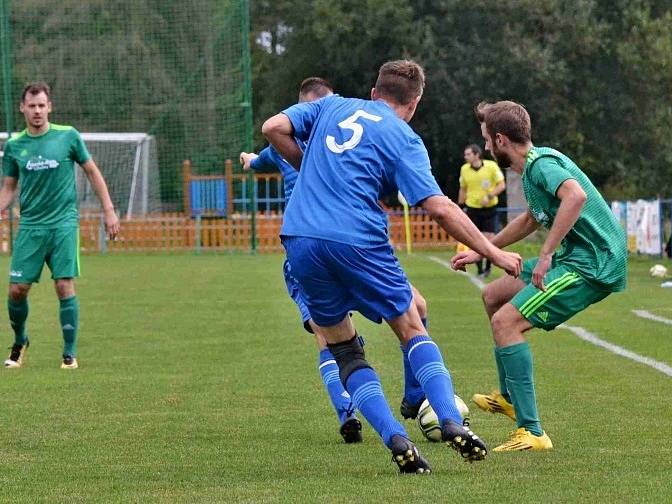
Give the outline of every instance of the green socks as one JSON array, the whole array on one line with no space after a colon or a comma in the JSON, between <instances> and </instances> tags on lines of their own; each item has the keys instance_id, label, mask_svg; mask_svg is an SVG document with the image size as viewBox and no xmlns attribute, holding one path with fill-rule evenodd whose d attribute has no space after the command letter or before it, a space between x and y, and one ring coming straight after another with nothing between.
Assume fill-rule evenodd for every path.
<instances>
[{"instance_id":1,"label":"green socks","mask_svg":"<svg viewBox=\"0 0 672 504\"><path fill-rule=\"evenodd\" d=\"M79 306L77 297L74 296L69 298L60 300L60 321L63 333L64 345L64 355L70 355L74 357L76 354L76 347L79 316ZM23 345L28 341L25 332L26 321L29 310L27 298L17 302L8 298L8 310L10 323L15 333L15 343Z\"/></svg>"},{"instance_id":2,"label":"green socks","mask_svg":"<svg viewBox=\"0 0 672 504\"><path fill-rule=\"evenodd\" d=\"M14 301L10 298L8 298L8 310L10 323L15 333L15 344L23 345L28 341L25 333L25 325L29 310L27 297L20 301Z\"/></svg>"},{"instance_id":3,"label":"green socks","mask_svg":"<svg viewBox=\"0 0 672 504\"><path fill-rule=\"evenodd\" d=\"M69 355L74 357L76 353L77 334L79 318L79 305L77 296L72 297L60 300L60 321L62 329L64 342L63 356Z\"/></svg>"},{"instance_id":4,"label":"green socks","mask_svg":"<svg viewBox=\"0 0 672 504\"><path fill-rule=\"evenodd\" d=\"M523 343L497 348L496 353L501 363L505 373L505 382L506 388L509 392L515 409L518 427L523 427L538 437L542 435L542 431L537 409L533 375L533 361L528 342Z\"/></svg>"},{"instance_id":5,"label":"green socks","mask_svg":"<svg viewBox=\"0 0 672 504\"><path fill-rule=\"evenodd\" d=\"M497 347L494 347L494 353L498 372L500 392L503 397L511 404L511 398L508 392L506 384L506 373L500 356Z\"/></svg>"}]
</instances>

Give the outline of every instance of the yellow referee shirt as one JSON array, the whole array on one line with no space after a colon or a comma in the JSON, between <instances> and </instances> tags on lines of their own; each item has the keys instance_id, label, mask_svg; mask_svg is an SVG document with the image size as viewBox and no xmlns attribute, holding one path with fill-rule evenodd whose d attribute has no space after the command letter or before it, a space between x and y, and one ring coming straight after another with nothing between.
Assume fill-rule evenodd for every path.
<instances>
[{"instance_id":1,"label":"yellow referee shirt","mask_svg":"<svg viewBox=\"0 0 672 504\"><path fill-rule=\"evenodd\" d=\"M497 197L490 200L488 205L484 207L480 201L491 192L497 184L504 180L504 175L496 162L489 160L482 160L483 165L477 170L472 167L470 163L466 163L461 167L459 180L460 186L466 193L466 197L465 202L468 207L475 208L488 208L496 206L499 202Z\"/></svg>"}]
</instances>

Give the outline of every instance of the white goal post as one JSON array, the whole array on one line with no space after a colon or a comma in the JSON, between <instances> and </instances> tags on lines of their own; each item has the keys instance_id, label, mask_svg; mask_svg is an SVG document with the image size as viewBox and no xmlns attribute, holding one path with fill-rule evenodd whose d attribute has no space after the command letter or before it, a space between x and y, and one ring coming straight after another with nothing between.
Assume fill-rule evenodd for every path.
<instances>
[{"instance_id":1,"label":"white goal post","mask_svg":"<svg viewBox=\"0 0 672 504\"><path fill-rule=\"evenodd\" d=\"M87 147L100 169L107 183L112 200L119 213L128 220L134 217L143 216L148 213L161 211L158 165L155 137L144 133L113 133L83 132L81 135ZM78 193L78 201L82 212L96 212L100 209L98 200L83 172L78 170L76 174ZM0 133L0 147L7 141L7 133Z\"/></svg>"}]
</instances>

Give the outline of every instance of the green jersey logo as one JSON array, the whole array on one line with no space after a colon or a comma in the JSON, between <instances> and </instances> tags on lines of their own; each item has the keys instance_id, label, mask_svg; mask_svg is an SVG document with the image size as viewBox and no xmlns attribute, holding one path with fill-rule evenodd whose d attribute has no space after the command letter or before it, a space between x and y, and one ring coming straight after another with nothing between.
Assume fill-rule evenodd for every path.
<instances>
[{"instance_id":1,"label":"green jersey logo","mask_svg":"<svg viewBox=\"0 0 672 504\"><path fill-rule=\"evenodd\" d=\"M20 156L23 157L27 156L28 155L28 151L25 149L24 149L20 152Z\"/></svg>"},{"instance_id":2,"label":"green jersey logo","mask_svg":"<svg viewBox=\"0 0 672 504\"><path fill-rule=\"evenodd\" d=\"M544 311L538 313L539 318L544 322L547 322L549 315L550 314L546 311Z\"/></svg>"}]
</instances>

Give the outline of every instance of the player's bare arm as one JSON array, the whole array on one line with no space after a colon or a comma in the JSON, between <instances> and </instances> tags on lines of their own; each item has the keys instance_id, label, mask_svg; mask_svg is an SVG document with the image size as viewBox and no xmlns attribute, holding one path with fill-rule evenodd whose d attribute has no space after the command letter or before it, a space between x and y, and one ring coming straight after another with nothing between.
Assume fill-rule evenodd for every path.
<instances>
[{"instance_id":1,"label":"player's bare arm","mask_svg":"<svg viewBox=\"0 0 672 504\"><path fill-rule=\"evenodd\" d=\"M422 202L422 206L438 224L460 242L465 244L477 252L488 258L496 265L512 275L517 277L520 273L522 266L522 260L519 254L502 251L493 245L477 228L461 209L447 197L438 195L429 197Z\"/></svg>"},{"instance_id":2,"label":"player's bare arm","mask_svg":"<svg viewBox=\"0 0 672 504\"><path fill-rule=\"evenodd\" d=\"M466 198L466 192L464 188L460 187L458 195L458 205L462 206L463 205L465 204Z\"/></svg>"},{"instance_id":3,"label":"player's bare arm","mask_svg":"<svg viewBox=\"0 0 672 504\"><path fill-rule=\"evenodd\" d=\"M119 220L115 212L106 183L99 169L93 160L90 159L81 165L102 206L104 214L104 222L107 233L110 239L115 239L119 232Z\"/></svg>"},{"instance_id":4,"label":"player's bare arm","mask_svg":"<svg viewBox=\"0 0 672 504\"><path fill-rule=\"evenodd\" d=\"M258 154L254 153L241 152L239 159L244 171L245 170L246 171L251 169L251 164L257 157L258 159Z\"/></svg>"},{"instance_id":5,"label":"player's bare arm","mask_svg":"<svg viewBox=\"0 0 672 504\"><path fill-rule=\"evenodd\" d=\"M533 272L532 278L532 282L535 286L543 291L546 291L543 281L545 275L550 267L553 254L556 249L567 234L572 228L578 219L585 204L587 198L586 194L578 182L573 179L568 179L560 185L555 195L561 200L555 219L546 239L541 249L538 262Z\"/></svg>"},{"instance_id":6,"label":"player's bare arm","mask_svg":"<svg viewBox=\"0 0 672 504\"><path fill-rule=\"evenodd\" d=\"M262 133L284 159L292 165L296 170L300 169L303 153L294 138L294 129L288 117L285 114L281 113L272 117L265 121L262 127Z\"/></svg>"},{"instance_id":7,"label":"player's bare arm","mask_svg":"<svg viewBox=\"0 0 672 504\"><path fill-rule=\"evenodd\" d=\"M500 248L503 248L514 243L516 243L529 235L533 232L538 229L539 225L529 210L526 211L514 219L494 237L491 240L494 245Z\"/></svg>"},{"instance_id":8,"label":"player's bare arm","mask_svg":"<svg viewBox=\"0 0 672 504\"><path fill-rule=\"evenodd\" d=\"M0 189L0 212L6 210L15 198L18 191L18 179L14 177L9 177L4 177L2 186Z\"/></svg>"},{"instance_id":9,"label":"player's bare arm","mask_svg":"<svg viewBox=\"0 0 672 504\"><path fill-rule=\"evenodd\" d=\"M492 244L499 248L503 248L519 241L526 237L536 230L537 230L539 225L528 210L515 218L491 240ZM472 264L481 260L481 255L473 251L461 252L455 255L451 261L454 269L464 270L465 266Z\"/></svg>"}]
</instances>

